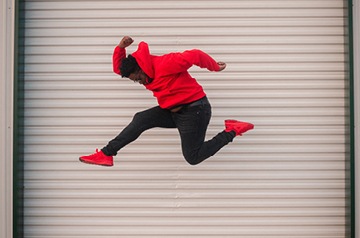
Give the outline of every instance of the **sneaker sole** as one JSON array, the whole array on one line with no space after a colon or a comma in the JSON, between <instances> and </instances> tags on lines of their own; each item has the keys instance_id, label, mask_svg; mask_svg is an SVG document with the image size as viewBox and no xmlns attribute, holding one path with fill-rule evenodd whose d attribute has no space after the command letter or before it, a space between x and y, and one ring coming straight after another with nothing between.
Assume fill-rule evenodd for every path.
<instances>
[{"instance_id":1,"label":"sneaker sole","mask_svg":"<svg viewBox=\"0 0 360 238\"><path fill-rule=\"evenodd\" d=\"M100 164L94 163L87 161L83 160L80 158L79 157L79 161L86 164L96 165L101 166L107 167L111 167L114 165Z\"/></svg>"}]
</instances>

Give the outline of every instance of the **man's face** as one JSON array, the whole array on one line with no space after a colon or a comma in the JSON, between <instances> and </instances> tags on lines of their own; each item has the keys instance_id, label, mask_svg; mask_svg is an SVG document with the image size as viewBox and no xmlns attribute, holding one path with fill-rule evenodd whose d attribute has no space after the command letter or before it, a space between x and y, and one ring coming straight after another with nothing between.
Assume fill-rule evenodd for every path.
<instances>
[{"instance_id":1,"label":"man's face","mask_svg":"<svg viewBox=\"0 0 360 238\"><path fill-rule=\"evenodd\" d=\"M147 83L148 76L147 76L141 69L129 75L129 79L130 79L135 82L139 82L138 83L143 85Z\"/></svg>"}]
</instances>

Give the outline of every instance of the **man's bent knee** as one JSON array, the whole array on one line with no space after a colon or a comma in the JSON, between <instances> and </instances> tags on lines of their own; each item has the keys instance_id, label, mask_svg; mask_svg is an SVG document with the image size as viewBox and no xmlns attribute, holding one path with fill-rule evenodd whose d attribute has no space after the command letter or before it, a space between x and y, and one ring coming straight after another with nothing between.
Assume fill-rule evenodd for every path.
<instances>
[{"instance_id":1,"label":"man's bent knee","mask_svg":"<svg viewBox=\"0 0 360 238\"><path fill-rule=\"evenodd\" d=\"M185 160L189 163L189 164L194 166L199 164L206 159L202 159L197 156L188 156L184 155Z\"/></svg>"}]
</instances>

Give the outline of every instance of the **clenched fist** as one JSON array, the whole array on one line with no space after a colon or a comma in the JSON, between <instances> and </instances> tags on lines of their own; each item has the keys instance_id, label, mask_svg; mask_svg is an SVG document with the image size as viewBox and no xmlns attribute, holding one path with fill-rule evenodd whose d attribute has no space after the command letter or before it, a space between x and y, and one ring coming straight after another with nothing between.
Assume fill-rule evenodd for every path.
<instances>
[{"instance_id":1,"label":"clenched fist","mask_svg":"<svg viewBox=\"0 0 360 238\"><path fill-rule=\"evenodd\" d=\"M217 62L217 64L218 64L220 68L219 71L221 71L225 69L226 67L226 63L222 62Z\"/></svg>"},{"instance_id":2,"label":"clenched fist","mask_svg":"<svg viewBox=\"0 0 360 238\"><path fill-rule=\"evenodd\" d=\"M125 48L131 45L134 41L130 36L124 36L118 45L120 48Z\"/></svg>"}]
</instances>

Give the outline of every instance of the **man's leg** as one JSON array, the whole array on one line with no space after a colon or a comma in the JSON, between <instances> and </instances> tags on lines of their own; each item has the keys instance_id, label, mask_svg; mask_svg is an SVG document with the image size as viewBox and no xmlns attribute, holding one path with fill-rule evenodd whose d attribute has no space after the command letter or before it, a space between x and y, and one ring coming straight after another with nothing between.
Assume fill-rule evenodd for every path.
<instances>
[{"instance_id":1,"label":"man's leg","mask_svg":"<svg viewBox=\"0 0 360 238\"><path fill-rule=\"evenodd\" d=\"M135 114L132 121L128 126L123 129L121 133L107 144L102 150L105 155L111 156L116 155L119 150L128 144L132 142L138 138L143 132L149 129L157 127L168 128L175 128L175 124L169 110L162 109L158 106L157 106Z\"/></svg>"},{"instance_id":2,"label":"man's leg","mask_svg":"<svg viewBox=\"0 0 360 238\"><path fill-rule=\"evenodd\" d=\"M135 114L132 121L117 137L112 140L100 151L96 150L94 154L82 156L81 155L79 159L81 162L105 166L113 166L113 155L116 155L119 150L126 145L138 138L145 130L156 127L175 128L175 124L171 115L170 111L162 109L159 107L155 107Z\"/></svg>"},{"instance_id":3,"label":"man's leg","mask_svg":"<svg viewBox=\"0 0 360 238\"><path fill-rule=\"evenodd\" d=\"M173 113L174 120L179 131L181 139L183 155L189 164L194 165L198 164L213 155L217 152L223 147L232 141L236 135L234 131L227 132L223 131L218 134L209 141L204 142L206 132L211 116L211 107L209 103L204 105L184 108L177 113Z\"/></svg>"}]
</instances>

